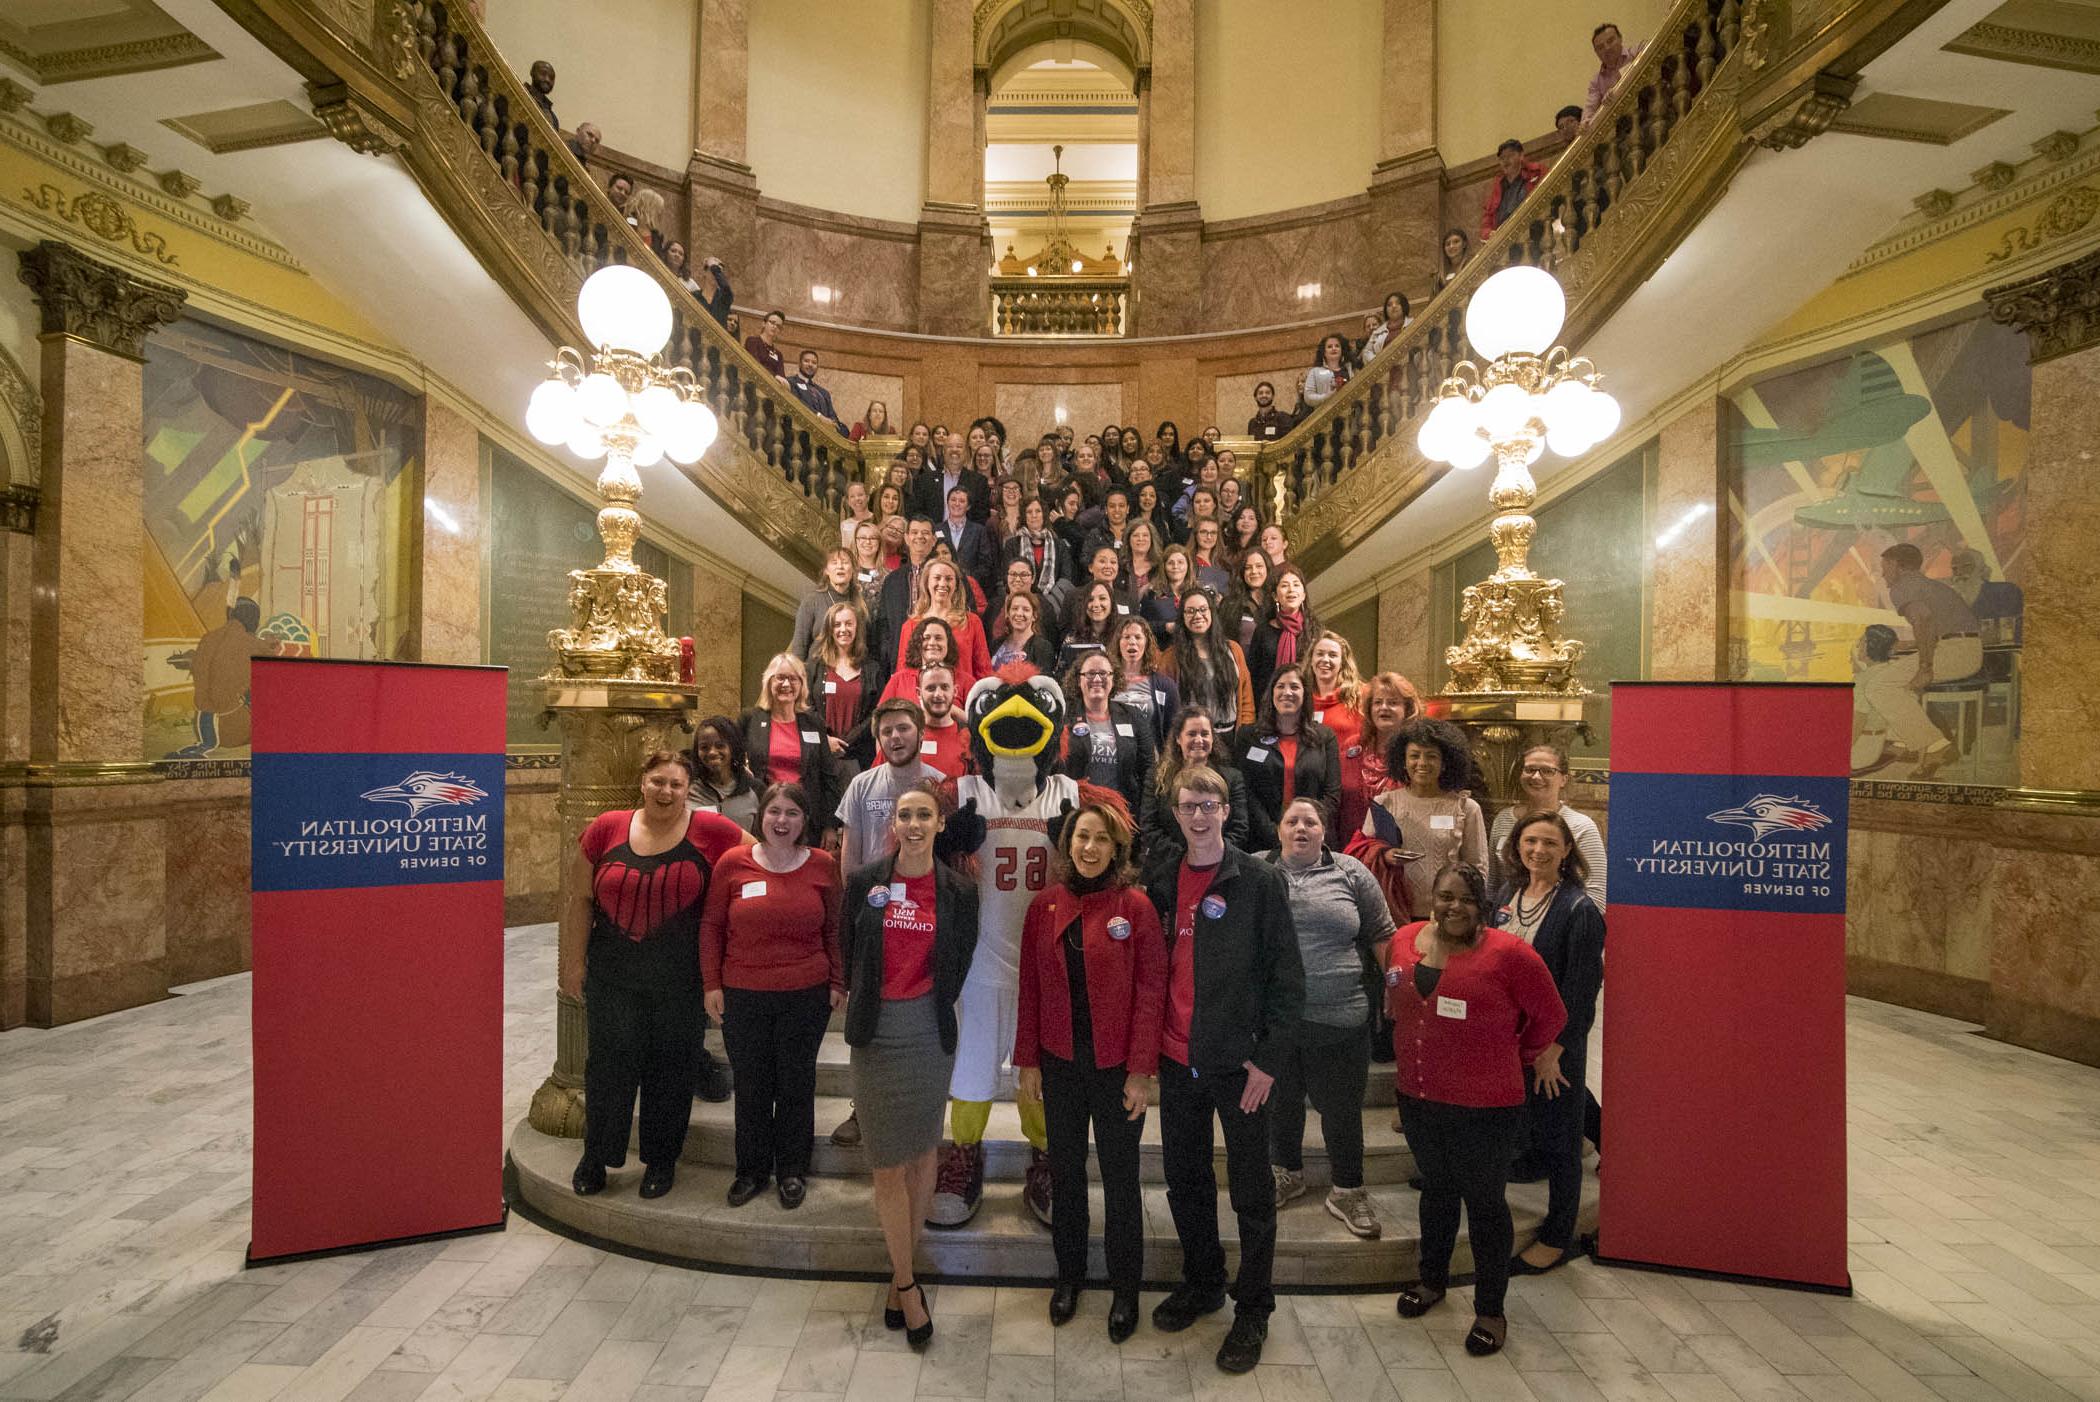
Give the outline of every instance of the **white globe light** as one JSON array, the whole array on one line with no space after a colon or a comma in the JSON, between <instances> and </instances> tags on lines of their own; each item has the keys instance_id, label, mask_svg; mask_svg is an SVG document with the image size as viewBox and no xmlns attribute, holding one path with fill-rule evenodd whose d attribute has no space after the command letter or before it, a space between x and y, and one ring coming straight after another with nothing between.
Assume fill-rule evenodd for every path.
<instances>
[{"instance_id":1,"label":"white globe light","mask_svg":"<svg viewBox=\"0 0 2100 1402\"><path fill-rule=\"evenodd\" d=\"M652 466L661 461L665 455L665 449L662 441L649 434L643 434L638 439L631 453L631 462L638 468Z\"/></svg>"},{"instance_id":2,"label":"white globe light","mask_svg":"<svg viewBox=\"0 0 2100 1402\"><path fill-rule=\"evenodd\" d=\"M1550 434L1556 431L1586 430L1591 411L1588 402L1591 392L1584 382L1572 378L1561 380L1548 391L1541 404L1541 416Z\"/></svg>"},{"instance_id":3,"label":"white globe light","mask_svg":"<svg viewBox=\"0 0 2100 1402\"><path fill-rule=\"evenodd\" d=\"M630 351L647 358L662 349L671 332L672 315L668 297L652 277L629 264L609 264L588 277L578 296L578 314L587 338L595 347Z\"/></svg>"},{"instance_id":4,"label":"white globe light","mask_svg":"<svg viewBox=\"0 0 2100 1402\"><path fill-rule=\"evenodd\" d=\"M576 390L576 404L579 417L583 423L602 428L619 422L627 413L629 405L626 392L612 376L602 372L585 376Z\"/></svg>"},{"instance_id":5,"label":"white globe light","mask_svg":"<svg viewBox=\"0 0 2100 1402\"><path fill-rule=\"evenodd\" d=\"M1490 446L1485 438L1475 434L1455 441L1450 445L1451 453L1446 459L1455 470L1470 470L1480 465L1490 453Z\"/></svg>"},{"instance_id":6,"label":"white globe light","mask_svg":"<svg viewBox=\"0 0 2100 1402\"><path fill-rule=\"evenodd\" d=\"M667 439L666 452L673 461L682 465L691 465L702 457L715 439L718 427L716 417L706 404L696 400L681 403L676 431Z\"/></svg>"},{"instance_id":7,"label":"white globe light","mask_svg":"<svg viewBox=\"0 0 2100 1402\"><path fill-rule=\"evenodd\" d=\"M1579 457L1593 447L1595 441L1588 434L1586 420L1550 424L1544 444L1557 455L1570 459Z\"/></svg>"},{"instance_id":8,"label":"white globe light","mask_svg":"<svg viewBox=\"0 0 2100 1402\"><path fill-rule=\"evenodd\" d=\"M1490 389L1480 402L1478 410L1480 422L1486 429L1491 440L1506 438L1515 435L1538 411L1538 403L1526 390L1514 383L1505 382Z\"/></svg>"},{"instance_id":9,"label":"white globe light","mask_svg":"<svg viewBox=\"0 0 2100 1402\"><path fill-rule=\"evenodd\" d=\"M1438 401L1418 431L1417 445L1423 456L1433 461L1448 461L1455 446L1454 439L1467 435L1471 427L1470 405L1460 396L1446 396Z\"/></svg>"},{"instance_id":10,"label":"white globe light","mask_svg":"<svg viewBox=\"0 0 2100 1402\"><path fill-rule=\"evenodd\" d=\"M1588 430L1593 442L1601 442L1611 437L1621 424L1621 409L1614 397L1600 390L1591 390L1587 407L1589 412Z\"/></svg>"},{"instance_id":11,"label":"white globe light","mask_svg":"<svg viewBox=\"0 0 2100 1402\"><path fill-rule=\"evenodd\" d=\"M1493 360L1515 351L1542 354L1551 346L1565 319L1565 297L1557 281L1543 269L1519 264L1496 273L1483 283L1468 303L1465 320L1467 338L1480 356Z\"/></svg>"},{"instance_id":12,"label":"white globe light","mask_svg":"<svg viewBox=\"0 0 2100 1402\"><path fill-rule=\"evenodd\" d=\"M580 426L565 445L569 452L585 460L593 460L605 454L605 446L602 435L597 429L586 424Z\"/></svg>"},{"instance_id":13,"label":"white globe light","mask_svg":"<svg viewBox=\"0 0 2100 1402\"><path fill-rule=\"evenodd\" d=\"M633 410L635 417L645 431L652 436L667 438L673 433L681 400L677 392L666 384L652 383L634 397Z\"/></svg>"},{"instance_id":14,"label":"white globe light","mask_svg":"<svg viewBox=\"0 0 2100 1402\"><path fill-rule=\"evenodd\" d=\"M525 424L529 433L538 441L549 446L564 444L578 426L578 411L575 392L563 379L555 378L543 382L533 391L525 413Z\"/></svg>"}]
</instances>

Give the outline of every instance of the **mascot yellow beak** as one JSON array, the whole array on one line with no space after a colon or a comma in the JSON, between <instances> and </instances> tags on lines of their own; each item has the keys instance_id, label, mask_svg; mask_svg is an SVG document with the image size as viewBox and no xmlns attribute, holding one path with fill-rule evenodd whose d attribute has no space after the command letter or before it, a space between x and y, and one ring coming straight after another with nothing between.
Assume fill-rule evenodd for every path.
<instances>
[{"instance_id":1,"label":"mascot yellow beak","mask_svg":"<svg viewBox=\"0 0 2100 1402\"><path fill-rule=\"evenodd\" d=\"M995 756L1014 758L1032 758L1042 750L1055 731L1054 723L1029 700L1024 690L1016 693L984 715L976 727L987 749Z\"/></svg>"}]
</instances>

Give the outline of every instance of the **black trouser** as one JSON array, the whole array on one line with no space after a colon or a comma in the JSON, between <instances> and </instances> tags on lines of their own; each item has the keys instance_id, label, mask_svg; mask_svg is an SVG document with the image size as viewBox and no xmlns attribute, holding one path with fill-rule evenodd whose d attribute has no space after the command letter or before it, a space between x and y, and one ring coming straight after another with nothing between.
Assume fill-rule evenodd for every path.
<instances>
[{"instance_id":1,"label":"black trouser","mask_svg":"<svg viewBox=\"0 0 2100 1402\"><path fill-rule=\"evenodd\" d=\"M1462 1206L1470 1225L1476 1314L1492 1317L1502 1316L1515 1233L1505 1196L1509 1167L1528 1119L1525 1106L1477 1108L1402 1097L1401 1108L1404 1133L1424 1182L1420 1197L1420 1272L1422 1285L1439 1290L1447 1288Z\"/></svg>"},{"instance_id":2,"label":"black trouser","mask_svg":"<svg viewBox=\"0 0 2100 1402\"><path fill-rule=\"evenodd\" d=\"M1117 1293L1137 1293L1142 1277L1144 1223L1140 1185L1140 1146L1144 1117L1129 1120L1121 1102L1127 1073L1123 1066L1095 1069L1089 1048L1077 1048L1080 1060L1069 1061L1044 1053L1040 1065L1053 1193L1052 1230L1059 1280L1076 1283L1086 1279L1090 1224L1087 1191L1087 1147L1091 1123L1105 1202L1104 1247L1109 1282Z\"/></svg>"},{"instance_id":3,"label":"black trouser","mask_svg":"<svg viewBox=\"0 0 2100 1402\"><path fill-rule=\"evenodd\" d=\"M1227 1159L1229 1201L1237 1217L1241 1241L1239 1271L1233 1290L1238 1310L1267 1315L1275 1308L1272 1281L1276 1220L1273 1182L1268 1163L1268 1108L1273 1096L1251 1115L1238 1108L1247 1080L1245 1069L1203 1074L1163 1057L1159 1068L1162 1149L1169 1204L1183 1254L1185 1281L1194 1287L1209 1288L1225 1285L1225 1260L1218 1229L1213 1148L1213 1115L1223 1127Z\"/></svg>"},{"instance_id":4,"label":"black trouser","mask_svg":"<svg viewBox=\"0 0 2100 1402\"><path fill-rule=\"evenodd\" d=\"M1333 1187L1353 1190L1363 1185L1363 1100L1368 1080L1369 1023L1346 1029L1301 1021L1297 1039L1278 1074L1270 1101L1270 1151L1273 1164L1291 1171L1301 1171L1306 1102L1309 1098L1321 1117L1323 1138L1330 1160Z\"/></svg>"},{"instance_id":5,"label":"black trouser","mask_svg":"<svg viewBox=\"0 0 2100 1402\"><path fill-rule=\"evenodd\" d=\"M1588 1141L1596 1146L1601 1156L1602 1142L1602 1110L1594 1092L1586 1088L1584 1094L1585 1098L1584 1117L1584 1136Z\"/></svg>"},{"instance_id":6,"label":"black trouser","mask_svg":"<svg viewBox=\"0 0 2100 1402\"><path fill-rule=\"evenodd\" d=\"M1549 1187L1549 1206L1536 1238L1540 1243L1566 1251L1572 1247L1581 1193L1584 1126L1589 1099L1585 1082L1584 1047L1567 1047L1560 1064L1570 1083L1549 1099L1534 1087L1529 1094L1525 1153L1533 1167L1544 1171Z\"/></svg>"},{"instance_id":7,"label":"black trouser","mask_svg":"<svg viewBox=\"0 0 2100 1402\"><path fill-rule=\"evenodd\" d=\"M700 1038L697 988L646 991L605 984L587 976L584 990L588 1046L585 1074L585 1157L611 1169L624 1163L638 1095L640 1103L639 1146L642 1163L652 1166L674 1164L682 1149L690 1122L693 1081L693 1044Z\"/></svg>"},{"instance_id":8,"label":"black trouser","mask_svg":"<svg viewBox=\"0 0 2100 1402\"><path fill-rule=\"evenodd\" d=\"M804 989L783 991L724 988L723 1040L736 1082L734 1105L736 1170L738 1177L807 1177L812 1156L817 1057L831 1012L828 983Z\"/></svg>"}]
</instances>

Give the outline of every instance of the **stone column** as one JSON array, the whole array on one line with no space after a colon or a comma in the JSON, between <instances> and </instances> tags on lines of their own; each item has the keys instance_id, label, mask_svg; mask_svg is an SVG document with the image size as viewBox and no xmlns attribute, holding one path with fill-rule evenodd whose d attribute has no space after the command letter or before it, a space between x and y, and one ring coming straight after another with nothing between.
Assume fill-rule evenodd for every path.
<instances>
[{"instance_id":1,"label":"stone column","mask_svg":"<svg viewBox=\"0 0 2100 1402\"><path fill-rule=\"evenodd\" d=\"M1203 328L1201 218L1195 183L1195 0L1161 0L1153 6L1150 80L1141 84L1141 165L1140 208L1137 221L1142 256L1133 280L1132 330L1141 335L1187 334Z\"/></svg>"},{"instance_id":2,"label":"stone column","mask_svg":"<svg viewBox=\"0 0 2100 1402\"><path fill-rule=\"evenodd\" d=\"M718 571L705 564L695 563L692 567L692 595L696 619L705 619L705 646L696 646L695 679L698 718L719 714L737 717L748 702L743 698L742 658L743 584L738 577Z\"/></svg>"},{"instance_id":3,"label":"stone column","mask_svg":"<svg viewBox=\"0 0 2100 1402\"><path fill-rule=\"evenodd\" d=\"M692 121L693 150L688 169L690 252L695 269L707 256L721 257L735 287L756 287L758 184L748 162L748 0L697 0L694 106Z\"/></svg>"},{"instance_id":4,"label":"stone column","mask_svg":"<svg viewBox=\"0 0 2100 1402\"><path fill-rule=\"evenodd\" d=\"M417 587L416 616L419 645L414 655L423 662L478 664L485 659L481 630L481 571L480 436L473 422L447 403L425 397L420 475L422 510L414 522L412 572Z\"/></svg>"},{"instance_id":5,"label":"stone column","mask_svg":"<svg viewBox=\"0 0 2100 1402\"><path fill-rule=\"evenodd\" d=\"M27 769L23 791L27 1021L46 1027L156 1000L166 995L165 831L143 750L143 444L142 358L146 335L180 315L185 296L49 240L19 254L21 279L31 287L41 310L42 458L29 641L32 678Z\"/></svg>"},{"instance_id":6,"label":"stone column","mask_svg":"<svg viewBox=\"0 0 2100 1402\"><path fill-rule=\"evenodd\" d=\"M2092 546L2100 527L2100 495L2093 490L2094 445L2100 442L2100 250L2027 279L1985 292L1994 319L2028 334L2032 367L2030 428L2025 476L2028 566L2019 679L2021 784L1993 814L1997 849L1990 867L1990 1002L1985 1025L1992 1037L2100 1065L2100 983L2090 973L2100 960L2100 926L2091 913L2089 893L2100 886L2100 692L2094 688L2092 597L2100 577Z\"/></svg>"},{"instance_id":7,"label":"stone column","mask_svg":"<svg viewBox=\"0 0 2100 1402\"><path fill-rule=\"evenodd\" d=\"M1671 544L1655 552L1652 563L1652 677L1657 680L1700 681L1725 677L1726 609L1721 579L1722 533L1719 449L1720 399L1709 396L1665 426L1659 434L1655 534L1669 533Z\"/></svg>"},{"instance_id":8,"label":"stone column","mask_svg":"<svg viewBox=\"0 0 2100 1402\"><path fill-rule=\"evenodd\" d=\"M1435 286L1441 236L1440 202L1443 165L1436 143L1436 0L1384 0L1379 161L1372 173L1366 231L1370 256L1369 273L1375 296L1397 287L1420 305Z\"/></svg>"},{"instance_id":9,"label":"stone column","mask_svg":"<svg viewBox=\"0 0 2100 1402\"><path fill-rule=\"evenodd\" d=\"M933 0L927 115L926 185L919 221L919 285L920 331L936 334L981 335L989 329L990 240L983 212L983 121L989 78L975 69L971 0Z\"/></svg>"}]
</instances>

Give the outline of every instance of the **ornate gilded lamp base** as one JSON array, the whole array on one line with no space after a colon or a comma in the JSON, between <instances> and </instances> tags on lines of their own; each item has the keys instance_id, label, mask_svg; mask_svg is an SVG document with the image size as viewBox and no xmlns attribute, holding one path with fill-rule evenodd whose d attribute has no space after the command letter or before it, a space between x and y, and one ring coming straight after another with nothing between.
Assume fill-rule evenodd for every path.
<instances>
[{"instance_id":1,"label":"ornate gilded lamp base","mask_svg":"<svg viewBox=\"0 0 2100 1402\"><path fill-rule=\"evenodd\" d=\"M1529 575L1510 578L1498 573L1462 591L1461 622L1466 631L1462 642L1446 650L1446 662L1452 674L1444 694L1544 693L1579 696L1586 692L1573 673L1586 648L1581 641L1561 637L1558 630L1565 613L1562 582Z\"/></svg>"}]
</instances>

